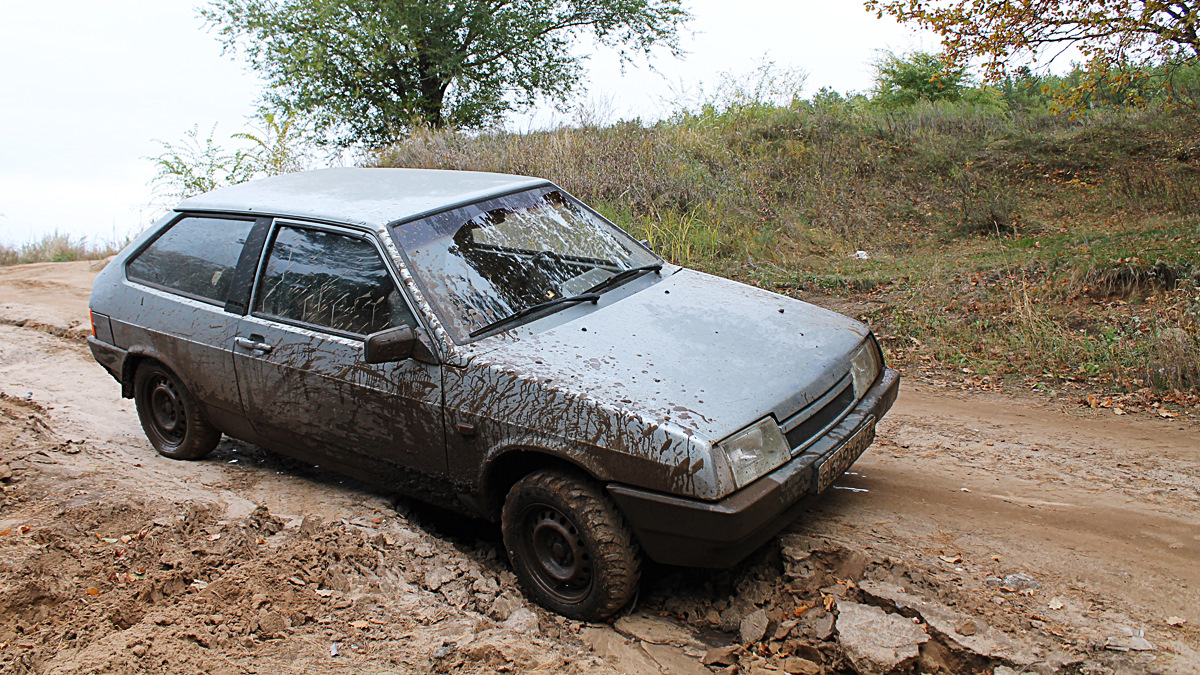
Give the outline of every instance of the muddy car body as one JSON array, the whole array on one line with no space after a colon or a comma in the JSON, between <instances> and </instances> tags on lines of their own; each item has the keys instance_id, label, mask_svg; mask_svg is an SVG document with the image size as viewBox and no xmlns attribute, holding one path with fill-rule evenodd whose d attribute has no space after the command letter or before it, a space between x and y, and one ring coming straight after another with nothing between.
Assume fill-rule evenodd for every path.
<instances>
[{"instance_id":1,"label":"muddy car body","mask_svg":"<svg viewBox=\"0 0 1200 675\"><path fill-rule=\"evenodd\" d=\"M542 603L567 615L596 619L619 610L636 588L639 552L664 563L711 567L733 565L797 516L806 499L826 489L873 440L876 421L891 407L899 383L865 325L808 304L667 263L557 187L541 179L482 173L388 169L335 169L294 174L230 187L189 199L122 251L97 278L92 293L93 355L136 401L144 429L159 453L184 460L202 457L225 434L477 517L500 520L508 553L525 587Z\"/></svg>"}]
</instances>

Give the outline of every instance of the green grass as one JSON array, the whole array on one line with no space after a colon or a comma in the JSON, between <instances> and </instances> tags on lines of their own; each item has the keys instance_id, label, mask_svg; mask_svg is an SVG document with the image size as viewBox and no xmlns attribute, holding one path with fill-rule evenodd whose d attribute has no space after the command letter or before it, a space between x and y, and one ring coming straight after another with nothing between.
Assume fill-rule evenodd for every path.
<instances>
[{"instance_id":1,"label":"green grass","mask_svg":"<svg viewBox=\"0 0 1200 675\"><path fill-rule=\"evenodd\" d=\"M1011 385L1121 393L1200 392L1200 140L1200 119L1195 113L1102 109L1071 118L1042 112L1015 113L964 104L923 104L891 112L849 102L817 106L800 102L784 107L767 105L707 106L650 126L636 122L524 134L424 132L376 156L377 165L496 171L543 176L564 187L675 262L782 292L851 308L883 337L893 362L920 376L941 377L950 372ZM871 255L866 261L852 257L860 249Z\"/></svg>"}]
</instances>

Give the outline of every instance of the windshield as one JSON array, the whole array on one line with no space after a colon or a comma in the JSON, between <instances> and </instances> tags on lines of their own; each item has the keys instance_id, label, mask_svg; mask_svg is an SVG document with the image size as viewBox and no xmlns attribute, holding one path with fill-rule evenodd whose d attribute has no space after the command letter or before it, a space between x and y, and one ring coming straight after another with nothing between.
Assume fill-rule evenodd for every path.
<instances>
[{"instance_id":1,"label":"windshield","mask_svg":"<svg viewBox=\"0 0 1200 675\"><path fill-rule=\"evenodd\" d=\"M528 308L560 298L580 295L626 269L657 263L657 258L633 241L630 237L559 190L547 187L505 196L394 227L393 234L404 249L412 269L448 329L459 343L469 341L471 334Z\"/></svg>"}]
</instances>

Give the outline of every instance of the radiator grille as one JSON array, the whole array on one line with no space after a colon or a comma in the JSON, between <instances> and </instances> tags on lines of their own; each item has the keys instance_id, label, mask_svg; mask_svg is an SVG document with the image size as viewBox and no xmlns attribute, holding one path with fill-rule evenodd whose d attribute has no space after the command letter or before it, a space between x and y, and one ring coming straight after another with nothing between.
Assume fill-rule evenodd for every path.
<instances>
[{"instance_id":1,"label":"radiator grille","mask_svg":"<svg viewBox=\"0 0 1200 675\"><path fill-rule=\"evenodd\" d=\"M818 433L840 418L854 403L853 387L848 382L842 392L803 422L785 434L788 444L794 450L805 445Z\"/></svg>"}]
</instances>

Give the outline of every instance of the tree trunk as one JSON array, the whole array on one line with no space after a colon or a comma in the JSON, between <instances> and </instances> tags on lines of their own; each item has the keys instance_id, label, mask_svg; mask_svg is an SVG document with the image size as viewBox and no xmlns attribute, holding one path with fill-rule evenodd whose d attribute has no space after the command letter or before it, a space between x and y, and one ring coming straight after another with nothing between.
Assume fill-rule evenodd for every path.
<instances>
[{"instance_id":1,"label":"tree trunk","mask_svg":"<svg viewBox=\"0 0 1200 675\"><path fill-rule=\"evenodd\" d=\"M418 50L418 59L419 84L421 97L418 106L422 120L432 128L438 129L443 127L445 123L443 115L444 97L445 88L437 72L436 64L422 50Z\"/></svg>"}]
</instances>

